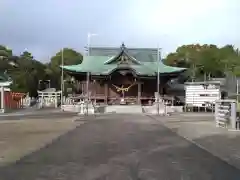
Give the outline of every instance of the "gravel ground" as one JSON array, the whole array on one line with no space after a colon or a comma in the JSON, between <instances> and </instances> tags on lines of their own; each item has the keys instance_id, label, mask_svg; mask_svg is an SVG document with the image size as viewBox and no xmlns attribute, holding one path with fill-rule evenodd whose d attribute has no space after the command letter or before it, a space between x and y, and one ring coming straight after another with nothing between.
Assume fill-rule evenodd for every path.
<instances>
[{"instance_id":1,"label":"gravel ground","mask_svg":"<svg viewBox=\"0 0 240 180\"><path fill-rule=\"evenodd\" d=\"M97 118L91 121L90 117L88 122L79 126L40 150L25 157L13 164L0 168L0 179L5 180L100 180L181 180L235 180L240 179L240 171L236 168L230 165L186 140L159 123L157 121L144 116L130 115L132 116L122 115L109 115L109 116Z\"/></svg>"}]
</instances>

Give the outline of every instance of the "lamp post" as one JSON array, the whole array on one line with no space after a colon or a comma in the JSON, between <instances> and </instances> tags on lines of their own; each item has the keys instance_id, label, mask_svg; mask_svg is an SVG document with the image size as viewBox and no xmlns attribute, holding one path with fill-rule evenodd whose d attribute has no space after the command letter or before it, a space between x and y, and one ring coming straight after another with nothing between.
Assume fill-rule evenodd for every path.
<instances>
[{"instance_id":1,"label":"lamp post","mask_svg":"<svg viewBox=\"0 0 240 180\"><path fill-rule=\"evenodd\" d=\"M87 71L86 88L87 97L86 100L87 98L86 111L86 115L88 115L88 110L89 96L89 85L90 73L91 72ZM87 36L87 56L90 56L90 49L91 37L96 36L98 35L93 33L88 33Z\"/></svg>"},{"instance_id":2,"label":"lamp post","mask_svg":"<svg viewBox=\"0 0 240 180\"><path fill-rule=\"evenodd\" d=\"M159 85L160 87L160 66L161 54L161 50L158 45L157 50L157 113L159 116L159 107L160 109L159 105L160 107L159 102L160 90Z\"/></svg>"}]
</instances>

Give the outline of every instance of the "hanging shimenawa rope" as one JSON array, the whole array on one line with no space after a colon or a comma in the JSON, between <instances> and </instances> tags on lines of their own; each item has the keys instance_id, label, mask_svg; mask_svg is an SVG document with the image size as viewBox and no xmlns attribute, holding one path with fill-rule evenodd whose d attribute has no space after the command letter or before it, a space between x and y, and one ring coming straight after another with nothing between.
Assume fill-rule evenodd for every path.
<instances>
[{"instance_id":1,"label":"hanging shimenawa rope","mask_svg":"<svg viewBox=\"0 0 240 180\"><path fill-rule=\"evenodd\" d=\"M120 87L117 86L113 84L112 85L116 88L117 92L121 92L119 91L124 92L128 92L130 88L136 84L135 82L128 87L124 88L124 85L123 85Z\"/></svg>"}]
</instances>

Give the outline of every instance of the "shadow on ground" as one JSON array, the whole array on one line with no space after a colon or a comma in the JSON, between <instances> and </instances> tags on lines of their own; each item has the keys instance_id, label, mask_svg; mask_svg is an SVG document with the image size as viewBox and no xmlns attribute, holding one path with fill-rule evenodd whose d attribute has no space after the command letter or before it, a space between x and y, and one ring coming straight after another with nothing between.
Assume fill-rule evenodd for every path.
<instances>
[{"instance_id":1,"label":"shadow on ground","mask_svg":"<svg viewBox=\"0 0 240 180\"><path fill-rule=\"evenodd\" d=\"M225 135L223 134L219 134L208 136L203 137L194 139L194 142L201 145L201 146L206 147L207 150L213 154L214 154L227 162L232 165L240 169L240 132L233 132L230 134Z\"/></svg>"},{"instance_id":2,"label":"shadow on ground","mask_svg":"<svg viewBox=\"0 0 240 180\"><path fill-rule=\"evenodd\" d=\"M51 180L55 179L70 180L126 180L130 179L135 180L158 180L162 179L175 180L215 180L240 179L240 171L236 168L230 165L193 144L192 144L163 126L153 122L145 123L131 122L130 120L125 121L120 116L118 119L112 120L91 121L76 128L40 150L25 157L13 164L0 168L0 180Z\"/></svg>"}]
</instances>

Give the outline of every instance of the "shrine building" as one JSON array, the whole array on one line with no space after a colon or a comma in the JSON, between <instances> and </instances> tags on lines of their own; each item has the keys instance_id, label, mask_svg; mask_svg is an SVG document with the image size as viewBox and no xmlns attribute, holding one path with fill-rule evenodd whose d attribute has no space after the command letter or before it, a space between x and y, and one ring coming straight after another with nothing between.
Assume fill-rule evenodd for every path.
<instances>
[{"instance_id":1,"label":"shrine building","mask_svg":"<svg viewBox=\"0 0 240 180\"><path fill-rule=\"evenodd\" d=\"M157 48L127 48L123 43L120 48L96 47L89 47L89 56L84 56L82 63L77 65L63 66L64 71L75 78L79 96L86 96L87 89L86 87L87 75L88 71L90 75L88 90L90 99L100 103L103 102L106 104L120 104L123 100L127 104L142 104L155 100L155 94L157 91L157 82L158 64L159 66L160 80L159 91L161 95L166 94L167 90L166 83L171 79L177 77L186 70L185 68L173 67L163 64L163 62L157 62L158 50Z\"/></svg>"}]
</instances>

